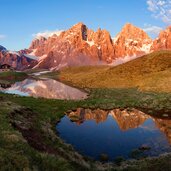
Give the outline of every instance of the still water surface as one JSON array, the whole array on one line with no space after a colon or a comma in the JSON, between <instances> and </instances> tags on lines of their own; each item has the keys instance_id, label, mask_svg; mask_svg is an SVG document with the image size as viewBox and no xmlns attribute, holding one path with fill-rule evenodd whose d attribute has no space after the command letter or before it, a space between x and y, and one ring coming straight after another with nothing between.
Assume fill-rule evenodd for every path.
<instances>
[{"instance_id":1,"label":"still water surface","mask_svg":"<svg viewBox=\"0 0 171 171\"><path fill-rule=\"evenodd\" d=\"M140 111L133 109L131 111L124 109L126 110L115 109L110 111L106 111L98 109L97 110L83 109L80 108L75 111L69 113L62 118L60 122L56 126L57 131L62 139L66 142L73 145L75 149L84 155L91 157L95 159L99 159L99 156L104 153L108 155L110 160L112 160L118 156L123 156L126 158L131 158L131 153L137 149L141 149L143 146L149 149L144 151L139 155L153 156L157 156L163 153L167 152L171 152L171 120L167 119L152 118L152 117Z\"/></svg>"},{"instance_id":2,"label":"still water surface","mask_svg":"<svg viewBox=\"0 0 171 171\"><path fill-rule=\"evenodd\" d=\"M10 86L4 86L4 84L1 84L0 90L3 92L11 94L15 94L19 95L24 96L41 97L49 99L60 99L75 100L79 100L87 98L87 94L86 93L82 91L64 84L58 81L51 79L43 79L39 80L31 79L27 79L25 80L20 82L16 82L16 83Z\"/></svg>"}]
</instances>

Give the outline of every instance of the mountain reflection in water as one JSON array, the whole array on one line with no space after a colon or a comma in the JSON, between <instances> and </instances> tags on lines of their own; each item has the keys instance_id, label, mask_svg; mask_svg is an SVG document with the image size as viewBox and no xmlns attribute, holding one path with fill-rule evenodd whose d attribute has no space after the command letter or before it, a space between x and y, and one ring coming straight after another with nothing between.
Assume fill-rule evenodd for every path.
<instances>
[{"instance_id":1,"label":"mountain reflection in water","mask_svg":"<svg viewBox=\"0 0 171 171\"><path fill-rule=\"evenodd\" d=\"M87 96L88 95L84 92L77 89L64 84L58 81L51 79L36 80L32 79L27 79L21 82L18 82L14 84L9 88L3 89L5 88L0 88L1 91L6 93L13 94L17 94L22 96L26 96L41 97L49 99L68 99L76 100L85 99Z\"/></svg>"},{"instance_id":2,"label":"mountain reflection in water","mask_svg":"<svg viewBox=\"0 0 171 171\"><path fill-rule=\"evenodd\" d=\"M62 118L60 123L57 124L56 128L59 133L60 137L68 143L72 144L77 150L84 154L92 157L98 159L98 157L101 153L105 153L109 155L110 159L115 157L120 156L128 157L131 151L145 145L149 146L151 149L145 153L150 156L156 156L161 154L165 152L171 152L171 120L165 119L154 118L138 110L134 109L127 109L123 110L117 109L107 111L99 109L94 110L78 108L76 111L71 111L67 113L67 115Z\"/></svg>"},{"instance_id":3,"label":"mountain reflection in water","mask_svg":"<svg viewBox=\"0 0 171 171\"><path fill-rule=\"evenodd\" d=\"M87 120L93 120L97 123L104 122L107 120L108 116L109 115L113 117L113 118L117 123L119 127L122 131L126 131L129 129L137 128L138 127L142 125L146 120L151 118L159 129L165 134L168 139L171 145L171 120L169 119L163 119L153 118L150 116L136 109L129 110L127 109L124 110L116 109L109 111L107 111L99 109L94 110L88 109L79 108L75 111L69 112L67 116L71 119L70 120L78 124L78 125L82 123Z\"/></svg>"}]
</instances>

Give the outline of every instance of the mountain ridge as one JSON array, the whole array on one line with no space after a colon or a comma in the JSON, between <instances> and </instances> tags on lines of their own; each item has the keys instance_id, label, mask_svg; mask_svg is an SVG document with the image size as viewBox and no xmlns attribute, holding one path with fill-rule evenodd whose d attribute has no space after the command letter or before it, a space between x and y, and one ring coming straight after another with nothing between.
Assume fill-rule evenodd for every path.
<instances>
[{"instance_id":1,"label":"mountain ridge","mask_svg":"<svg viewBox=\"0 0 171 171\"><path fill-rule=\"evenodd\" d=\"M83 23L78 23L69 29L60 33L61 34L51 36L44 41L43 42L44 45L42 45L42 37L39 41L41 46L36 49L30 49L38 52L35 54L39 56L43 55L43 61L41 60L37 67L43 68L44 66L49 67L53 70L57 70L67 66L93 65L104 64L111 64L115 61L120 58L125 60L125 57L132 59L132 57L136 58L152 52L160 50L171 49L171 46L165 46L165 48L157 47L156 46L157 37L155 40L152 40L144 30L137 27L129 23L126 24L113 40L110 34L107 30L102 30L99 28L96 32L90 29ZM171 31L167 29L167 34L171 35ZM167 37L167 42L170 42L170 36ZM162 42L163 37L159 36ZM162 31L165 32L165 30Z\"/></svg>"},{"instance_id":2,"label":"mountain ridge","mask_svg":"<svg viewBox=\"0 0 171 171\"><path fill-rule=\"evenodd\" d=\"M129 23L125 24L120 33L118 33L116 37L112 39L110 33L106 30L101 30L100 28L96 31L89 29L85 24L80 22L76 24L67 30L52 34L48 37L39 36L32 41L30 46L28 49L19 51L18 53L9 53L13 55L4 55L1 51L0 58L1 58L0 63L4 63L4 59L9 59L5 62L11 64L11 60L16 61L17 64L20 58L29 62L26 62L22 63L23 67L18 67L19 69L32 68L42 68L54 70L58 70L64 67L76 66L89 65L98 65L105 64L103 65L111 64L116 61L120 58L124 60L126 58L130 59L142 56L146 54L150 53L154 51L171 49L171 26L162 31L159 35L160 36L153 41L144 30L137 27ZM30 61L27 59L31 59L32 64L29 66ZM15 58L17 54L19 58Z\"/></svg>"}]
</instances>

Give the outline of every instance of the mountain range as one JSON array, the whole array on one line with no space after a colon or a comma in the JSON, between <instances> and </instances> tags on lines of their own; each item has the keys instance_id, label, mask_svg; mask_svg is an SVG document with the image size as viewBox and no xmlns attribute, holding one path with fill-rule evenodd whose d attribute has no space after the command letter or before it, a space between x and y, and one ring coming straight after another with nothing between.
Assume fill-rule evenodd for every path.
<instances>
[{"instance_id":1,"label":"mountain range","mask_svg":"<svg viewBox=\"0 0 171 171\"><path fill-rule=\"evenodd\" d=\"M92 65L111 64L116 64L118 59L127 60L127 61L140 56L150 53L154 51L163 50L167 50L171 49L171 26L160 32L159 36L154 40L151 39L145 31L129 23L124 26L119 34L113 39L110 34L107 30L103 30L99 29L96 32L90 29L88 29L86 25L82 23L78 23L66 31L62 31L54 34L48 37L44 37L40 36L34 39L28 49L22 50L15 52L8 50L2 46L0 46L0 65L5 63L11 65L18 70L23 70L31 68L41 68L55 70L68 66Z\"/></svg>"}]
</instances>

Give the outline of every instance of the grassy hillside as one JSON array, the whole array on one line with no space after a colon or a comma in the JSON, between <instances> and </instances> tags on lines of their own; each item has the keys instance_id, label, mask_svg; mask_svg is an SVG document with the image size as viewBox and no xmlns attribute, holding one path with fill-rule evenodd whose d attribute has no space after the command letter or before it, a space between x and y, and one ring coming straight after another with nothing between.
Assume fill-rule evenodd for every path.
<instances>
[{"instance_id":1,"label":"grassy hillside","mask_svg":"<svg viewBox=\"0 0 171 171\"><path fill-rule=\"evenodd\" d=\"M98 66L94 67L94 66L72 68L68 68L61 71L60 75L60 79L70 82L74 85L79 87L86 88L84 87L93 88L123 88L138 87L139 90L156 91L171 92L171 51L158 51L160 52L155 52L136 59L121 65L115 67L103 66Z\"/></svg>"}]
</instances>

